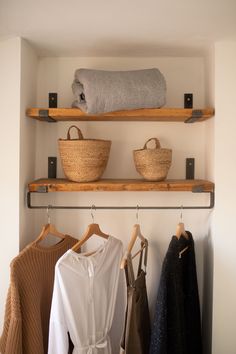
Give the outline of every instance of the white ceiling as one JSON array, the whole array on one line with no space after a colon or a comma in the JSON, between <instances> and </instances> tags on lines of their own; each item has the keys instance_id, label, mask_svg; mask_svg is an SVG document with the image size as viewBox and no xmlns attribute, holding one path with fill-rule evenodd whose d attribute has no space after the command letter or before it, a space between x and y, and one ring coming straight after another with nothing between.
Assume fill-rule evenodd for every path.
<instances>
[{"instance_id":1,"label":"white ceiling","mask_svg":"<svg viewBox=\"0 0 236 354\"><path fill-rule=\"evenodd\" d=\"M236 0L103 0L0 0L0 39L16 36L20 36L30 41L40 56L141 56L180 55L200 55L216 41L226 41L236 40Z\"/></svg>"}]
</instances>

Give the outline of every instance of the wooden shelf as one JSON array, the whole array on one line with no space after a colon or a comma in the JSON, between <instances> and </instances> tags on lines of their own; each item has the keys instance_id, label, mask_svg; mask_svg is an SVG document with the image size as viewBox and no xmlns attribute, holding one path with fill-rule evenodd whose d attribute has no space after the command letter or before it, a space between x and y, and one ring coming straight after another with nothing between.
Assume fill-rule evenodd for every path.
<instances>
[{"instance_id":1,"label":"wooden shelf","mask_svg":"<svg viewBox=\"0 0 236 354\"><path fill-rule=\"evenodd\" d=\"M66 192L89 191L183 191L206 192L214 192L214 183L204 180L167 180L159 182L154 182L146 181L138 179L104 179L94 182L80 183L69 181L65 179L40 179L29 183L28 187L30 192Z\"/></svg>"},{"instance_id":2,"label":"wooden shelf","mask_svg":"<svg viewBox=\"0 0 236 354\"><path fill-rule=\"evenodd\" d=\"M167 108L153 109L143 109L123 111L118 111L114 112L95 115L90 115L83 112L79 109L75 108L28 108L26 111L26 115L31 118L36 119L42 121L73 121L156 121L183 122L187 122L191 123L196 121L200 122L213 117L214 113L214 109L210 108L198 109Z\"/></svg>"}]
</instances>

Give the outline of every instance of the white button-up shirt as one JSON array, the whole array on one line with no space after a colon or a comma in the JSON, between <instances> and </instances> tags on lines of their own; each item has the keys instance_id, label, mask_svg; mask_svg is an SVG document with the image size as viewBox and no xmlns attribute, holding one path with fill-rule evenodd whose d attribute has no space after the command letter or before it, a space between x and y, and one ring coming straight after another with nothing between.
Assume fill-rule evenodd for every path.
<instances>
[{"instance_id":1,"label":"white button-up shirt","mask_svg":"<svg viewBox=\"0 0 236 354\"><path fill-rule=\"evenodd\" d=\"M74 346L73 354L111 354L111 348L109 336L109 332L111 328L115 308L119 276L120 276L120 264L122 256L122 245L121 241L109 235L108 240L98 248L96 252L90 255L79 254L69 249L59 260L56 265L54 286L50 320L49 341L48 354L68 354L68 331Z\"/></svg>"}]
</instances>

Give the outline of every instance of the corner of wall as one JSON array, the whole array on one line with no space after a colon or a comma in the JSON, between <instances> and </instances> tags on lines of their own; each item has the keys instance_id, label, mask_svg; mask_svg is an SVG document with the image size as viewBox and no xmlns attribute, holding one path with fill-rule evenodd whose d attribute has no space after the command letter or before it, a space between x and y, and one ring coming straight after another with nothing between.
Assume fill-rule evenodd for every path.
<instances>
[{"instance_id":1,"label":"corner of wall","mask_svg":"<svg viewBox=\"0 0 236 354\"><path fill-rule=\"evenodd\" d=\"M0 73L1 81L0 79L1 102L0 112L2 118L1 122L0 139L2 148L0 150L1 173L0 178L4 187L1 192L1 203L0 207L1 223L1 232L4 238L4 245L0 251L1 277L0 281L1 285L0 302L0 319L2 322L5 301L7 290L9 283L9 265L11 260L19 252L19 142L20 138L19 134L20 126L19 120L20 114L20 64L21 60L20 55L21 46L19 37L7 39L0 42L0 54L1 60Z\"/></svg>"},{"instance_id":2,"label":"corner of wall","mask_svg":"<svg viewBox=\"0 0 236 354\"><path fill-rule=\"evenodd\" d=\"M35 158L36 160L35 151L36 127L36 122L26 117L25 114L26 108L36 105L36 89L37 79L38 59L34 49L27 40L21 39L21 83L20 98L21 102L20 121L20 249L22 249L26 244L30 242L34 233L34 214L32 210L28 210L26 206L26 201L27 183L35 178Z\"/></svg>"}]
</instances>

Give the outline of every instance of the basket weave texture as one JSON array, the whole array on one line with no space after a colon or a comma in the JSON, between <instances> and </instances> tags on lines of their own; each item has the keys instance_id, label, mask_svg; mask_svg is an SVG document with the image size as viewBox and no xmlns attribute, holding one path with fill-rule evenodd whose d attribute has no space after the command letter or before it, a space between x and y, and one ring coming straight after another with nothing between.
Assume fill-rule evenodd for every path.
<instances>
[{"instance_id":1,"label":"basket weave texture","mask_svg":"<svg viewBox=\"0 0 236 354\"><path fill-rule=\"evenodd\" d=\"M107 165L108 160L111 146L111 141L107 140L95 139L84 139L81 130L76 126L72 125L68 130L67 135L67 139L59 139L58 142L60 156L63 169L65 175L69 180L77 182L89 182L98 180L102 175ZM77 130L78 138L76 139L71 139L70 132L73 127Z\"/></svg>"},{"instance_id":2,"label":"basket weave texture","mask_svg":"<svg viewBox=\"0 0 236 354\"><path fill-rule=\"evenodd\" d=\"M142 175L144 179L151 181L161 181L166 179L172 160L172 150L170 149L161 148L160 141L156 138L150 138L144 145L143 149L135 150L133 152L134 161L137 172ZM155 143L155 148L153 149L147 148L147 144L153 140Z\"/></svg>"}]
</instances>

